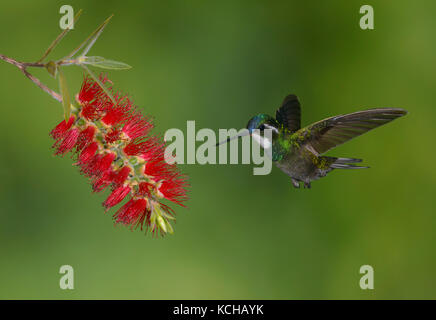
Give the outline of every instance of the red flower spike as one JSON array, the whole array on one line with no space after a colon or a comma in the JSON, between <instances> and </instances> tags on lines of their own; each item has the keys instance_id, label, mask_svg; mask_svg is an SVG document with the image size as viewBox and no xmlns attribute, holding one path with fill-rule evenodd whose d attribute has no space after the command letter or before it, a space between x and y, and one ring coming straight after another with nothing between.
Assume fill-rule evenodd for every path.
<instances>
[{"instance_id":1,"label":"red flower spike","mask_svg":"<svg viewBox=\"0 0 436 320\"><path fill-rule=\"evenodd\" d=\"M100 113L98 109L94 105L87 103L82 107L81 113L81 117L82 117L87 120L92 121L98 120Z\"/></svg>"},{"instance_id":2,"label":"red flower spike","mask_svg":"<svg viewBox=\"0 0 436 320\"><path fill-rule=\"evenodd\" d=\"M120 202L128 195L131 190L129 186L125 186L123 187L119 187L113 191L103 204L103 205L106 209L107 210L112 207L116 205Z\"/></svg>"},{"instance_id":3,"label":"red flower spike","mask_svg":"<svg viewBox=\"0 0 436 320\"><path fill-rule=\"evenodd\" d=\"M82 106L87 103L89 103L94 101L100 97L103 96L104 92L98 84L90 78L88 77L87 76L84 80L83 84L78 96L78 99ZM101 77L100 79L103 83L104 85L107 81L107 77Z\"/></svg>"},{"instance_id":4,"label":"red flower spike","mask_svg":"<svg viewBox=\"0 0 436 320\"><path fill-rule=\"evenodd\" d=\"M102 118L102 122L107 125L114 126L128 117L128 109L123 106L122 107L110 108L106 108L106 115Z\"/></svg>"},{"instance_id":5,"label":"red flower spike","mask_svg":"<svg viewBox=\"0 0 436 320\"><path fill-rule=\"evenodd\" d=\"M139 143L131 142L123 149L123 150L126 155L129 156L137 156L143 153L146 149L144 142Z\"/></svg>"},{"instance_id":6,"label":"red flower spike","mask_svg":"<svg viewBox=\"0 0 436 320\"><path fill-rule=\"evenodd\" d=\"M90 78L85 77L81 90L76 97L80 107L74 111L68 122L63 121L52 130L50 134L55 140L55 154L64 154L69 151L73 151L78 156L75 165L79 166L82 173L90 179L94 192L98 192L110 187L112 191L103 205L107 211L127 198L128 200L113 216L116 223L121 223L131 227L149 230L154 234L172 233L172 227L169 220L174 219L174 211L161 201L165 199L182 206L187 199L187 186L186 177L179 172L177 166L166 163L164 158L165 144L159 137L149 135L153 127L152 122L141 114L128 97L112 91L115 103L106 94L97 83ZM105 77L99 77L103 83L112 83Z\"/></svg>"},{"instance_id":7,"label":"red flower spike","mask_svg":"<svg viewBox=\"0 0 436 320\"><path fill-rule=\"evenodd\" d=\"M70 120L66 123L65 120L60 123L50 132L50 136L57 140L63 138L68 130L69 130L74 122L75 118L76 117L72 116L68 119Z\"/></svg>"},{"instance_id":8,"label":"red flower spike","mask_svg":"<svg viewBox=\"0 0 436 320\"><path fill-rule=\"evenodd\" d=\"M119 130L115 129L113 130L108 132L104 137L107 143L111 144L119 140L120 140L120 136L121 132Z\"/></svg>"},{"instance_id":9,"label":"red flower spike","mask_svg":"<svg viewBox=\"0 0 436 320\"><path fill-rule=\"evenodd\" d=\"M62 155L71 150L75 145L78 139L80 131L76 128L69 130L65 135L63 139L58 145L57 150L55 154L57 155L62 154Z\"/></svg>"},{"instance_id":10,"label":"red flower spike","mask_svg":"<svg viewBox=\"0 0 436 320\"><path fill-rule=\"evenodd\" d=\"M94 167L95 173L96 174L100 174L104 173L110 168L113 161L116 157L117 156L113 153L109 153L105 155L95 163L95 169Z\"/></svg>"},{"instance_id":11,"label":"red flower spike","mask_svg":"<svg viewBox=\"0 0 436 320\"><path fill-rule=\"evenodd\" d=\"M137 220L143 218L141 217L147 213L146 206L147 208L147 200L143 199L132 199L114 214L114 218L116 219L116 223L121 223L130 225L134 224Z\"/></svg>"},{"instance_id":12,"label":"red flower spike","mask_svg":"<svg viewBox=\"0 0 436 320\"><path fill-rule=\"evenodd\" d=\"M112 178L112 182L114 186L115 187L116 187L123 184L125 182L129 175L132 170L131 169L129 166L126 166L122 168L116 173L114 173L114 175Z\"/></svg>"},{"instance_id":13,"label":"red flower spike","mask_svg":"<svg viewBox=\"0 0 436 320\"><path fill-rule=\"evenodd\" d=\"M82 164L86 164L95 154L98 149L98 144L95 142L93 142L89 145L80 153L79 158L79 163Z\"/></svg>"},{"instance_id":14,"label":"red flower spike","mask_svg":"<svg viewBox=\"0 0 436 320\"><path fill-rule=\"evenodd\" d=\"M151 184L147 182L143 182L139 184L138 195L143 196L145 196L150 197L152 193L154 186Z\"/></svg>"},{"instance_id":15,"label":"red flower spike","mask_svg":"<svg viewBox=\"0 0 436 320\"><path fill-rule=\"evenodd\" d=\"M131 117L123 128L123 131L127 136L133 140L145 135L151 130L153 126L149 120L144 118L143 118L141 114L135 114L135 115Z\"/></svg>"},{"instance_id":16,"label":"red flower spike","mask_svg":"<svg viewBox=\"0 0 436 320\"><path fill-rule=\"evenodd\" d=\"M81 132L78 138L77 144L77 148L78 150L82 150L84 148L90 143L92 142L94 137L95 131L95 127L92 126L88 126Z\"/></svg>"},{"instance_id":17,"label":"red flower spike","mask_svg":"<svg viewBox=\"0 0 436 320\"><path fill-rule=\"evenodd\" d=\"M111 185L114 173L110 170L108 170L102 174L101 177L92 179L94 180L92 187L94 192L99 192Z\"/></svg>"},{"instance_id":18,"label":"red flower spike","mask_svg":"<svg viewBox=\"0 0 436 320\"><path fill-rule=\"evenodd\" d=\"M159 192L161 192L165 198L173 202L183 206L182 202L187 200L185 193L183 192L184 190L185 185L184 181L180 181L180 180L175 179L173 180L164 180L159 189Z\"/></svg>"}]
</instances>

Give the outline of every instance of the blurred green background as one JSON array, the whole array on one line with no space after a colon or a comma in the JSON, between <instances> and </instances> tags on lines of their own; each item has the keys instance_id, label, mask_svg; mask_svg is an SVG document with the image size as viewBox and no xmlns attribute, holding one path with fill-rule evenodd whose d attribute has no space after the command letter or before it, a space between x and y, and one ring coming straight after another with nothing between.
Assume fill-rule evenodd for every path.
<instances>
[{"instance_id":1,"label":"blurred green background","mask_svg":"<svg viewBox=\"0 0 436 320\"><path fill-rule=\"evenodd\" d=\"M65 299L310 299L345 299L436 298L435 209L436 153L433 149L436 130L435 86L436 74L436 2L432 1L235 1L125 1L70 1L75 9L84 8L84 13L74 29L61 43L50 57L59 58L73 49L112 12L115 16L90 53L125 62L135 67L128 71L112 71L109 75L118 89L130 94L144 112L156 118L158 133L174 127L186 131L186 120L195 120L197 128L241 128L256 113L264 112L273 114L286 94L296 93L302 102L303 124L308 124L328 116L356 111L369 107L402 107L410 111L408 115L332 151L332 155L363 158L371 170L335 171L313 184L310 190L294 189L289 178L276 168L268 176L252 176L252 165L182 165L192 185L187 209L177 208L178 217L174 235L156 239L120 226L114 227L109 213L105 215L101 203L108 194L94 194L69 157L53 157L48 132L62 120L62 106L27 79L13 66L0 60L0 142L0 299ZM59 32L59 7L67 2L49 1L9 1L3 3L0 12L0 53L28 62L37 60ZM359 28L359 7L364 4L374 5L375 31L364 31ZM75 272L75 290L59 289L59 267L65 264L73 265ZM359 286L359 268L366 263L375 268L375 289L363 291ZM64 69L72 92L80 88L83 73L77 66ZM44 70L29 70L56 91L57 83Z\"/></svg>"}]
</instances>

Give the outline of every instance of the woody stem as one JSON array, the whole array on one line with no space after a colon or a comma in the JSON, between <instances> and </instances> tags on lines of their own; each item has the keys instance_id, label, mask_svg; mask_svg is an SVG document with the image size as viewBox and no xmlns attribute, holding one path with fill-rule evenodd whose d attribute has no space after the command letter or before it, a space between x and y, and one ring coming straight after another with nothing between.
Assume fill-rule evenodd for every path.
<instances>
[{"instance_id":1,"label":"woody stem","mask_svg":"<svg viewBox=\"0 0 436 320\"><path fill-rule=\"evenodd\" d=\"M50 95L56 100L62 103L62 99L61 95L49 88L38 79L27 71L27 67L38 67L43 68L45 65L42 63L28 63L20 62L14 59L8 57L4 55L0 54L0 60L2 60L6 62L16 66L19 70L20 69L23 74L44 91Z\"/></svg>"}]
</instances>

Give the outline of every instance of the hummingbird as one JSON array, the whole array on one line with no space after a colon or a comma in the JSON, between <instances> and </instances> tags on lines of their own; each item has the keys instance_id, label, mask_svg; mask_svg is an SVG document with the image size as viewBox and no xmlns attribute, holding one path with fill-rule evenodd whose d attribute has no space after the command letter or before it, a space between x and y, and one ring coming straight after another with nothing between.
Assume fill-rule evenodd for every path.
<instances>
[{"instance_id":1,"label":"hummingbird","mask_svg":"<svg viewBox=\"0 0 436 320\"><path fill-rule=\"evenodd\" d=\"M327 118L301 128L301 110L300 103L296 95L291 94L286 97L276 113L275 118L267 114L258 114L251 118L246 127L249 130L216 144L219 145L246 135L250 135L259 142L262 148L269 151L270 157L277 167L290 177L294 187L299 189L301 184L306 188L311 188L311 182L325 176L334 169L362 169L370 167L357 165L362 159L326 156L321 155L332 149L371 130L407 114L406 110L399 108L375 108ZM272 140L268 139L263 133L265 129L270 129L272 133Z\"/></svg>"}]
</instances>

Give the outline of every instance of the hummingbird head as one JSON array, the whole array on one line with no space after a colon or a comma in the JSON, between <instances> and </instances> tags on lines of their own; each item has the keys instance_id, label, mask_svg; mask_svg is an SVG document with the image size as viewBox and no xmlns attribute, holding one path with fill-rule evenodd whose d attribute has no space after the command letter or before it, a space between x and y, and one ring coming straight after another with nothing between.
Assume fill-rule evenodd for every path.
<instances>
[{"instance_id":1,"label":"hummingbird head","mask_svg":"<svg viewBox=\"0 0 436 320\"><path fill-rule=\"evenodd\" d=\"M275 136L279 133L278 129L279 125L276 119L266 114L258 114L250 119L247 125L247 129L249 130L249 133L263 148L268 149L272 146L272 142L271 138ZM270 129L272 132L272 137L268 138L263 134L265 129ZM259 131L254 131L256 129Z\"/></svg>"},{"instance_id":2,"label":"hummingbird head","mask_svg":"<svg viewBox=\"0 0 436 320\"><path fill-rule=\"evenodd\" d=\"M273 137L279 133L279 123L272 117L266 114L258 114L250 119L247 125L247 131L239 134L226 140L217 143L217 146L238 138L248 135L251 135L263 148L268 149L272 145L272 141L266 137L265 137L263 133L265 129L269 129L273 131L272 132Z\"/></svg>"},{"instance_id":3,"label":"hummingbird head","mask_svg":"<svg viewBox=\"0 0 436 320\"><path fill-rule=\"evenodd\" d=\"M258 114L250 119L246 127L249 131L251 135L254 129L259 129L261 133L262 132L266 129L271 129L273 132L278 133L278 125L277 120L270 116L266 114Z\"/></svg>"}]
</instances>

